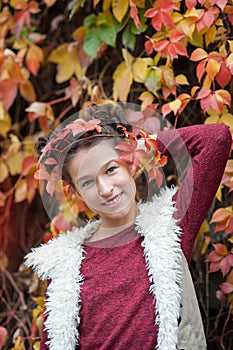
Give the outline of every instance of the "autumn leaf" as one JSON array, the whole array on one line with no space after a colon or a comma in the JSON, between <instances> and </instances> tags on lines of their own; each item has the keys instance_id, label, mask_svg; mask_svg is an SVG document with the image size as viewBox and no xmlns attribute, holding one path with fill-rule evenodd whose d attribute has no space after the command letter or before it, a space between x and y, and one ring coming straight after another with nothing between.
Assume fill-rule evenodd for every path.
<instances>
[{"instance_id":1,"label":"autumn leaf","mask_svg":"<svg viewBox=\"0 0 233 350\"><path fill-rule=\"evenodd\" d=\"M135 4L132 0L129 0L130 8L130 16L133 20L135 24L136 27L139 28L141 27L141 23L139 18L138 15L139 12Z\"/></svg>"},{"instance_id":2,"label":"autumn leaf","mask_svg":"<svg viewBox=\"0 0 233 350\"><path fill-rule=\"evenodd\" d=\"M74 75L80 80L81 80L86 71L87 67L88 66L83 66L80 61L78 51L79 53L79 48L78 44L74 43L65 43L55 48L57 49L54 49L49 57L49 61L58 64L56 78L56 80L59 84L68 80Z\"/></svg>"},{"instance_id":3,"label":"autumn leaf","mask_svg":"<svg viewBox=\"0 0 233 350\"><path fill-rule=\"evenodd\" d=\"M114 84L113 85L113 97L114 101L117 101L118 99L122 102L126 102L133 80L133 76L131 68L128 65L125 61L122 61L117 67L113 75Z\"/></svg>"},{"instance_id":4,"label":"autumn leaf","mask_svg":"<svg viewBox=\"0 0 233 350\"><path fill-rule=\"evenodd\" d=\"M227 234L230 233L231 233L233 222L233 212L231 207L227 207L225 208L220 208L218 209L214 212L212 217L210 223L215 223L216 225L214 231L214 232L218 232L224 230L225 230ZM224 178L222 182L223 184L224 182Z\"/></svg>"},{"instance_id":5,"label":"autumn leaf","mask_svg":"<svg viewBox=\"0 0 233 350\"><path fill-rule=\"evenodd\" d=\"M178 58L179 55L184 56L188 56L186 45L181 41L185 36L184 34L175 29L172 29L170 33L169 40L162 40L158 41L155 45L155 50L160 53L162 57L165 57L170 56L174 58Z\"/></svg>"},{"instance_id":6,"label":"autumn leaf","mask_svg":"<svg viewBox=\"0 0 233 350\"><path fill-rule=\"evenodd\" d=\"M28 174L31 169L35 166L36 162L36 160L34 156L27 156L23 159L22 168L22 175L25 176Z\"/></svg>"},{"instance_id":7,"label":"autumn leaf","mask_svg":"<svg viewBox=\"0 0 233 350\"><path fill-rule=\"evenodd\" d=\"M137 146L138 144L136 140L131 139L129 140L120 142L115 148L116 149L121 151L123 153L121 153L119 158L124 161L130 164L130 166L133 172L135 172L138 167L139 169L140 165L140 158L145 158L146 154L147 153L143 150L137 149Z\"/></svg>"},{"instance_id":8,"label":"autumn leaf","mask_svg":"<svg viewBox=\"0 0 233 350\"><path fill-rule=\"evenodd\" d=\"M223 111L224 105L230 105L231 99L231 97L228 91L224 90L220 90L212 91L211 89L205 88L201 88L196 98L198 100L200 100L200 105L204 112L208 112L208 109L212 108L219 112Z\"/></svg>"},{"instance_id":9,"label":"autumn leaf","mask_svg":"<svg viewBox=\"0 0 233 350\"><path fill-rule=\"evenodd\" d=\"M157 0L154 4L152 9L148 9L145 13L145 17L149 18L153 18L151 22L153 27L158 31L160 31L162 27L163 26L167 28L173 28L174 26L173 20L172 17L172 13L175 6L175 3L171 0Z\"/></svg>"},{"instance_id":10,"label":"autumn leaf","mask_svg":"<svg viewBox=\"0 0 233 350\"><path fill-rule=\"evenodd\" d=\"M19 88L20 94L26 101L31 102L35 101L36 99L36 93L33 85L31 81L29 80L25 80L25 81L20 84L19 83Z\"/></svg>"},{"instance_id":11,"label":"autumn leaf","mask_svg":"<svg viewBox=\"0 0 233 350\"><path fill-rule=\"evenodd\" d=\"M8 332L6 328L2 326L0 326L0 348L1 350L6 343L8 336Z\"/></svg>"},{"instance_id":12,"label":"autumn leaf","mask_svg":"<svg viewBox=\"0 0 233 350\"><path fill-rule=\"evenodd\" d=\"M54 114L52 109L50 105L46 103L40 102L33 102L30 106L25 109L26 112L28 112L28 117L31 122L38 118L42 117L46 117L46 119L53 120L54 120Z\"/></svg>"},{"instance_id":13,"label":"autumn leaf","mask_svg":"<svg viewBox=\"0 0 233 350\"><path fill-rule=\"evenodd\" d=\"M68 130L72 130L73 137L80 133L86 133L86 132L95 130L99 133L101 132L103 128L99 125L101 121L98 119L96 119L94 118L87 122L83 119L79 118L72 123L67 125L65 129Z\"/></svg>"},{"instance_id":14,"label":"autumn leaf","mask_svg":"<svg viewBox=\"0 0 233 350\"><path fill-rule=\"evenodd\" d=\"M173 112L176 116L176 114L180 114L185 108L186 106L189 102L191 98L191 96L187 94L180 94L176 99L162 106L162 112L164 116L165 116L171 112Z\"/></svg>"},{"instance_id":15,"label":"autumn leaf","mask_svg":"<svg viewBox=\"0 0 233 350\"><path fill-rule=\"evenodd\" d=\"M37 75L38 72L40 68L40 66L43 61L44 56L43 53L42 49L38 46L34 44L31 43L26 55L26 64L29 70L33 75Z\"/></svg>"},{"instance_id":16,"label":"autumn leaf","mask_svg":"<svg viewBox=\"0 0 233 350\"><path fill-rule=\"evenodd\" d=\"M125 0L112 0L112 11L115 18L121 23L127 11L129 6L129 2Z\"/></svg>"},{"instance_id":17,"label":"autumn leaf","mask_svg":"<svg viewBox=\"0 0 233 350\"><path fill-rule=\"evenodd\" d=\"M3 183L7 178L9 174L8 168L6 164L5 163L1 158L0 161L0 183Z\"/></svg>"},{"instance_id":18,"label":"autumn leaf","mask_svg":"<svg viewBox=\"0 0 233 350\"><path fill-rule=\"evenodd\" d=\"M66 97L71 99L73 108L74 106L75 108L82 94L82 86L80 82L74 77L70 79L70 85L65 89L65 93Z\"/></svg>"}]
</instances>

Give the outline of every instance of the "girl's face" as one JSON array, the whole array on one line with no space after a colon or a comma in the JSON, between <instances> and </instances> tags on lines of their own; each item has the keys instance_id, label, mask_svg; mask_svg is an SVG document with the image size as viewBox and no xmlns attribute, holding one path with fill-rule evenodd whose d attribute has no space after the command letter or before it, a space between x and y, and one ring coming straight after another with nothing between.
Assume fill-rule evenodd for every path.
<instances>
[{"instance_id":1,"label":"girl's face","mask_svg":"<svg viewBox=\"0 0 233 350\"><path fill-rule=\"evenodd\" d=\"M119 155L110 141L103 141L90 148L80 150L70 161L68 165L68 170L75 186L78 194L90 209L101 217L102 221L100 225L104 228L110 228L123 226L128 224L134 222L137 214L137 208L135 199L136 191L136 187L135 182L127 164L123 162L119 159Z\"/></svg>"}]
</instances>

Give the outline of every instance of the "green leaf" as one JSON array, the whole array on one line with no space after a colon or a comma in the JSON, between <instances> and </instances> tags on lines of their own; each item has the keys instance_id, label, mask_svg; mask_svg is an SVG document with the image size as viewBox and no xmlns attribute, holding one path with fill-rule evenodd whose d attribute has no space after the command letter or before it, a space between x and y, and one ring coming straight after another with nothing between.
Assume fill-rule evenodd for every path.
<instances>
[{"instance_id":1,"label":"green leaf","mask_svg":"<svg viewBox=\"0 0 233 350\"><path fill-rule=\"evenodd\" d=\"M100 41L96 29L89 29L86 34L84 42L84 50L88 56L92 59L95 58L100 47Z\"/></svg>"},{"instance_id":2,"label":"green leaf","mask_svg":"<svg viewBox=\"0 0 233 350\"><path fill-rule=\"evenodd\" d=\"M130 19L130 29L131 33L137 35L145 31L148 27L148 25L146 23L147 19L144 15L145 11L144 9L138 9L139 11L138 16L141 23L141 25L138 29L137 27L132 19Z\"/></svg>"},{"instance_id":3,"label":"green leaf","mask_svg":"<svg viewBox=\"0 0 233 350\"><path fill-rule=\"evenodd\" d=\"M107 22L106 16L102 13L99 13L97 17L96 24L98 26L103 25L101 24L106 24Z\"/></svg>"},{"instance_id":4,"label":"green leaf","mask_svg":"<svg viewBox=\"0 0 233 350\"><path fill-rule=\"evenodd\" d=\"M96 29L97 34L100 40L111 46L115 47L116 37L116 33L115 29L113 25L102 25Z\"/></svg>"},{"instance_id":5,"label":"green leaf","mask_svg":"<svg viewBox=\"0 0 233 350\"><path fill-rule=\"evenodd\" d=\"M156 95L157 95L157 91L161 88L162 72L158 70L151 69L148 74L146 79L145 84L148 90L152 92Z\"/></svg>"},{"instance_id":6,"label":"green leaf","mask_svg":"<svg viewBox=\"0 0 233 350\"><path fill-rule=\"evenodd\" d=\"M92 14L88 16L84 19L83 25L84 23L84 26L89 27L93 26L94 24L95 26L96 20L97 18L95 14Z\"/></svg>"},{"instance_id":7,"label":"green leaf","mask_svg":"<svg viewBox=\"0 0 233 350\"><path fill-rule=\"evenodd\" d=\"M130 28L129 25L127 25L122 35L122 42L124 47L128 47L129 49L134 50L136 42L136 38L134 34L132 34L131 30L130 32Z\"/></svg>"}]
</instances>

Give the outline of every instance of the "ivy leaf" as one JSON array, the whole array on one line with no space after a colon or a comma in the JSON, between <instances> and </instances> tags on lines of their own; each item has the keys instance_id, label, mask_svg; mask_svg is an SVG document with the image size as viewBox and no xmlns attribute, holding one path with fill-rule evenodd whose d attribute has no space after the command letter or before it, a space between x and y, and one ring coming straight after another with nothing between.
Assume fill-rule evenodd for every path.
<instances>
[{"instance_id":1,"label":"ivy leaf","mask_svg":"<svg viewBox=\"0 0 233 350\"><path fill-rule=\"evenodd\" d=\"M97 34L100 40L109 45L113 47L115 47L116 37L116 33L117 35L114 24L110 24L108 25L102 25L98 27L97 28Z\"/></svg>"},{"instance_id":2,"label":"ivy leaf","mask_svg":"<svg viewBox=\"0 0 233 350\"><path fill-rule=\"evenodd\" d=\"M79 133L84 133L90 131L96 130L99 134L103 128L98 124L100 124L100 120L94 118L87 122L83 119L82 120L81 118L76 120L72 123L67 125L65 129L68 130L72 130L73 136L75 136Z\"/></svg>"},{"instance_id":3,"label":"ivy leaf","mask_svg":"<svg viewBox=\"0 0 233 350\"><path fill-rule=\"evenodd\" d=\"M114 84L113 85L113 97L114 101L117 101L118 99L122 102L126 102L130 89L131 85L133 81L133 75L131 69L125 61L122 61L117 67L113 75Z\"/></svg>"},{"instance_id":4,"label":"ivy leaf","mask_svg":"<svg viewBox=\"0 0 233 350\"><path fill-rule=\"evenodd\" d=\"M84 49L88 56L92 59L94 59L97 55L97 53L100 47L100 40L96 28L92 28L94 29L89 29L87 30L84 42Z\"/></svg>"},{"instance_id":5,"label":"ivy leaf","mask_svg":"<svg viewBox=\"0 0 233 350\"><path fill-rule=\"evenodd\" d=\"M138 15L139 13L139 12L135 4L132 0L129 0L130 8L130 16L133 20L136 27L139 28L141 27L141 23Z\"/></svg>"},{"instance_id":6,"label":"ivy leaf","mask_svg":"<svg viewBox=\"0 0 233 350\"><path fill-rule=\"evenodd\" d=\"M0 160L0 183L3 183L7 178L9 174L8 168L1 158Z\"/></svg>"},{"instance_id":7,"label":"ivy leaf","mask_svg":"<svg viewBox=\"0 0 233 350\"><path fill-rule=\"evenodd\" d=\"M35 157L30 155L31 156L27 156L23 159L22 168L22 175L25 176L28 174L31 169L35 166L36 162Z\"/></svg>"},{"instance_id":8,"label":"ivy leaf","mask_svg":"<svg viewBox=\"0 0 233 350\"><path fill-rule=\"evenodd\" d=\"M229 294L233 292L233 284L232 284L228 282L224 282L220 284L220 287L223 293L225 294Z\"/></svg>"},{"instance_id":9,"label":"ivy leaf","mask_svg":"<svg viewBox=\"0 0 233 350\"><path fill-rule=\"evenodd\" d=\"M112 11L114 16L117 20L117 21L121 23L127 11L129 6L129 2L125 0L112 0Z\"/></svg>"},{"instance_id":10,"label":"ivy leaf","mask_svg":"<svg viewBox=\"0 0 233 350\"><path fill-rule=\"evenodd\" d=\"M34 44L30 44L30 46L27 52L26 57L26 64L30 72L36 76L39 70L41 62L43 62L43 53L42 49L38 46Z\"/></svg>"},{"instance_id":11,"label":"ivy leaf","mask_svg":"<svg viewBox=\"0 0 233 350\"><path fill-rule=\"evenodd\" d=\"M149 91L150 91L156 95L157 95L157 91L161 88L162 80L162 73L160 69L154 68L156 69L150 69L148 73L146 78L145 85Z\"/></svg>"},{"instance_id":12,"label":"ivy leaf","mask_svg":"<svg viewBox=\"0 0 233 350\"><path fill-rule=\"evenodd\" d=\"M125 46L123 47L127 47L133 51L135 47L136 41L136 36L132 33L130 28L130 24L128 24L123 32L122 37L122 44Z\"/></svg>"},{"instance_id":13,"label":"ivy leaf","mask_svg":"<svg viewBox=\"0 0 233 350\"><path fill-rule=\"evenodd\" d=\"M2 80L0 86L0 100L1 98L3 102L3 106L6 111L8 111L15 99L17 94L18 89L18 85L16 81L13 79L11 78L7 78L9 79Z\"/></svg>"},{"instance_id":14,"label":"ivy leaf","mask_svg":"<svg viewBox=\"0 0 233 350\"><path fill-rule=\"evenodd\" d=\"M27 197L27 184L25 179L22 179L17 187L15 191L15 195L14 202L17 203L24 201Z\"/></svg>"},{"instance_id":15,"label":"ivy leaf","mask_svg":"<svg viewBox=\"0 0 233 350\"><path fill-rule=\"evenodd\" d=\"M26 101L31 102L36 100L36 93L33 85L31 81L30 80L26 80L19 84L19 88L20 94Z\"/></svg>"}]
</instances>

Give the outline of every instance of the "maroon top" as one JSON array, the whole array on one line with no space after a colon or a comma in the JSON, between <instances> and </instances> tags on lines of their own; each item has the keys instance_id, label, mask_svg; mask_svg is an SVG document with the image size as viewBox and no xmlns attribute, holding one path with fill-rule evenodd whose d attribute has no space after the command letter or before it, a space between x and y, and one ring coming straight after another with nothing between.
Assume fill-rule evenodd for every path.
<instances>
[{"instance_id":1,"label":"maroon top","mask_svg":"<svg viewBox=\"0 0 233 350\"><path fill-rule=\"evenodd\" d=\"M84 282L81 293L81 321L79 329L80 337L78 349L86 350L143 349L148 350L156 348L156 331L153 298L149 291L150 284L141 245L142 238L137 235L133 225L127 229L109 238L96 242L92 242L85 245L86 254L82 266L81 271L84 277ZM180 160L184 152L184 143L179 141L181 136L193 160L192 164L187 173L176 198L177 204L177 217L181 218L180 223L183 232L182 237L182 248L188 261L190 261L194 242L199 229L206 215L221 180L231 144L231 136L226 126L218 124L216 125L199 125L162 132L158 133L159 147L163 154L170 154L175 161ZM49 349L44 343L48 337L44 330L41 341L41 350Z\"/></svg>"}]
</instances>

